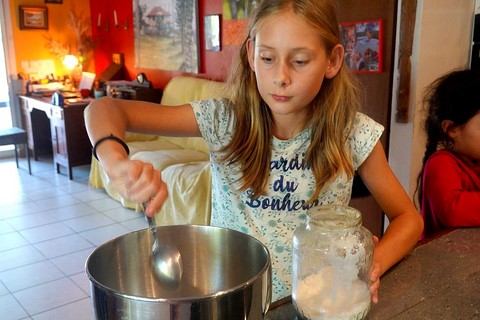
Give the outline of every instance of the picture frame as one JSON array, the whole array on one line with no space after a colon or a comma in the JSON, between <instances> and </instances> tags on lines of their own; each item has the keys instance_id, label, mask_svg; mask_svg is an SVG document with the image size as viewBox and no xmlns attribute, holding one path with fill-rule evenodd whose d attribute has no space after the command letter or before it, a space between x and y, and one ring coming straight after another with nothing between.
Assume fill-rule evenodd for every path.
<instances>
[{"instance_id":1,"label":"picture frame","mask_svg":"<svg viewBox=\"0 0 480 320\"><path fill-rule=\"evenodd\" d=\"M204 22L205 44L205 50L210 51L217 51L215 52L221 51L221 41L220 37L221 23L221 16L217 14L213 15L206 15L204 18Z\"/></svg>"},{"instance_id":2,"label":"picture frame","mask_svg":"<svg viewBox=\"0 0 480 320\"><path fill-rule=\"evenodd\" d=\"M199 13L197 0L154 1L148 0L132 0L133 10L134 47L135 61L135 67L141 69L158 69L168 71L178 71L186 73L199 73L201 69L200 50L201 51Z\"/></svg>"},{"instance_id":3,"label":"picture frame","mask_svg":"<svg viewBox=\"0 0 480 320\"><path fill-rule=\"evenodd\" d=\"M344 22L340 23L340 28L342 41L345 51L344 61L354 73L379 73L383 71L383 20L364 20L366 21Z\"/></svg>"},{"instance_id":4,"label":"picture frame","mask_svg":"<svg viewBox=\"0 0 480 320\"><path fill-rule=\"evenodd\" d=\"M47 7L35 6L19 6L19 24L20 30L35 29L48 29L48 11Z\"/></svg>"},{"instance_id":5,"label":"picture frame","mask_svg":"<svg viewBox=\"0 0 480 320\"><path fill-rule=\"evenodd\" d=\"M63 0L44 0L44 3L47 4L62 4L63 2Z\"/></svg>"}]
</instances>

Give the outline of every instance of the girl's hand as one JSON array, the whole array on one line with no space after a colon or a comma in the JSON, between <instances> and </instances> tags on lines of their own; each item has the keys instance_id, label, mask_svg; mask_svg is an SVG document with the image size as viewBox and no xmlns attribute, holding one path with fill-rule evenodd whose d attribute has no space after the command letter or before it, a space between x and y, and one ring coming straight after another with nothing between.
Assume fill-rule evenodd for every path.
<instances>
[{"instance_id":1,"label":"girl's hand","mask_svg":"<svg viewBox=\"0 0 480 320\"><path fill-rule=\"evenodd\" d=\"M378 290L380 286L380 264L374 259L373 261L371 270L370 275L371 284L369 289L371 294L371 299L374 304L378 303ZM374 236L373 237L373 241L375 246L377 245L379 241L378 237Z\"/></svg>"},{"instance_id":2,"label":"girl's hand","mask_svg":"<svg viewBox=\"0 0 480 320\"><path fill-rule=\"evenodd\" d=\"M107 168L107 174L110 179L113 186L123 197L135 203L142 204L148 202L148 205L145 214L151 216L160 209L167 196L167 189L166 185L161 178L161 173L154 168L152 164L136 160L121 160L112 165Z\"/></svg>"}]
</instances>

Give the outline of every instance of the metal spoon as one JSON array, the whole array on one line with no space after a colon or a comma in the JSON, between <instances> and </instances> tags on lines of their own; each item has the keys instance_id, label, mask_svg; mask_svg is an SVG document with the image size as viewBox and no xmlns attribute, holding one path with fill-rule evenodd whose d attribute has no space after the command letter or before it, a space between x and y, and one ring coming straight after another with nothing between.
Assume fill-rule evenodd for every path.
<instances>
[{"instance_id":1,"label":"metal spoon","mask_svg":"<svg viewBox=\"0 0 480 320\"><path fill-rule=\"evenodd\" d=\"M157 227L154 218L147 216L145 212L147 205L145 202L142 206L143 211L154 241L152 246L151 259L153 266L154 274L161 283L170 286L177 286L181 279L183 271L183 264L181 254L176 247L163 244L160 244L157 236Z\"/></svg>"}]
</instances>

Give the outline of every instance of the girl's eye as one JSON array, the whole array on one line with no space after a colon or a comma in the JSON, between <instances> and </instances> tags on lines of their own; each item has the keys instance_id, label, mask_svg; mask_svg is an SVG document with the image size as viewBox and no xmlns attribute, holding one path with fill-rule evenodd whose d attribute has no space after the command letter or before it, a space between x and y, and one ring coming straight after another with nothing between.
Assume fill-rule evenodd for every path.
<instances>
[{"instance_id":1,"label":"girl's eye","mask_svg":"<svg viewBox=\"0 0 480 320\"><path fill-rule=\"evenodd\" d=\"M303 66L309 63L308 62L307 60L303 60L297 59L299 60L293 60L293 65L299 66Z\"/></svg>"},{"instance_id":2,"label":"girl's eye","mask_svg":"<svg viewBox=\"0 0 480 320\"><path fill-rule=\"evenodd\" d=\"M266 56L261 56L261 58L260 56L261 60L265 62L265 63L269 63L273 62L273 58Z\"/></svg>"}]
</instances>

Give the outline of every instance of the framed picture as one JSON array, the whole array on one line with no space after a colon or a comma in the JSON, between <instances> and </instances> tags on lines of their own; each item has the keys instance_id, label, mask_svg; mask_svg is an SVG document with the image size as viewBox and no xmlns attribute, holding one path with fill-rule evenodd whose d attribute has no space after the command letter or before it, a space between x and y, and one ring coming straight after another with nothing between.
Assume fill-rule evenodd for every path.
<instances>
[{"instance_id":1,"label":"framed picture","mask_svg":"<svg viewBox=\"0 0 480 320\"><path fill-rule=\"evenodd\" d=\"M50 4L48 3L53 4L62 4L63 2L63 0L44 0L45 4Z\"/></svg>"},{"instance_id":2,"label":"framed picture","mask_svg":"<svg viewBox=\"0 0 480 320\"><path fill-rule=\"evenodd\" d=\"M157 69L190 73L198 73L200 69L200 46L199 37L198 0L171 0L167 1L151 0L132 0L133 8L134 41L135 63L135 68Z\"/></svg>"},{"instance_id":3,"label":"framed picture","mask_svg":"<svg viewBox=\"0 0 480 320\"><path fill-rule=\"evenodd\" d=\"M256 0L222 0L222 10L223 16L222 26L223 32L222 41L225 46L239 46L243 43L247 36L248 26L248 22L250 17L260 1Z\"/></svg>"},{"instance_id":4,"label":"framed picture","mask_svg":"<svg viewBox=\"0 0 480 320\"><path fill-rule=\"evenodd\" d=\"M383 24L381 20L371 20L367 21L345 22L340 24L340 28L342 40L345 50L345 62L354 73L379 73L383 71Z\"/></svg>"},{"instance_id":5,"label":"framed picture","mask_svg":"<svg viewBox=\"0 0 480 320\"><path fill-rule=\"evenodd\" d=\"M30 29L48 29L48 14L47 7L23 6L19 6L19 26L21 30Z\"/></svg>"},{"instance_id":6,"label":"framed picture","mask_svg":"<svg viewBox=\"0 0 480 320\"><path fill-rule=\"evenodd\" d=\"M205 49L208 51L221 51L221 47L220 32L221 29L220 24L220 15L206 15L204 21L205 23L204 27L205 33Z\"/></svg>"}]
</instances>

